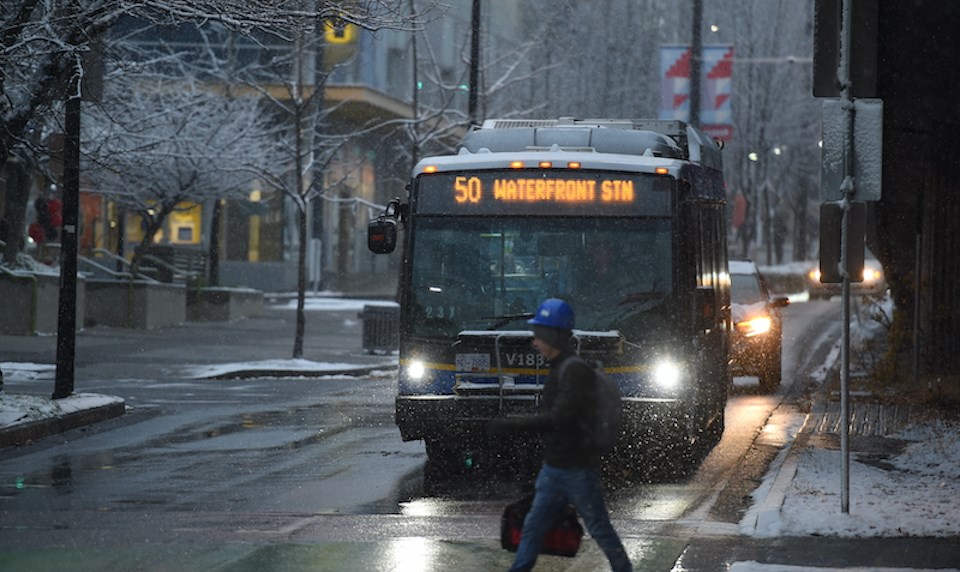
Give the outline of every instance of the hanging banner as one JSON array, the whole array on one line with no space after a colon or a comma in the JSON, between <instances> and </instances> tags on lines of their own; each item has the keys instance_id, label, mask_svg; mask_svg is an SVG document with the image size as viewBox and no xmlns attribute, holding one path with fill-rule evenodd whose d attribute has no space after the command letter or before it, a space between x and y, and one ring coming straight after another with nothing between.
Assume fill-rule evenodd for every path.
<instances>
[{"instance_id":1,"label":"hanging banner","mask_svg":"<svg viewBox=\"0 0 960 572\"><path fill-rule=\"evenodd\" d=\"M700 124L703 131L719 140L731 141L733 132L732 109L731 102L733 55L733 45L705 45L703 49L701 72ZM689 121L690 113L690 87L691 47L680 45L660 47L661 104L659 118Z\"/></svg>"}]
</instances>

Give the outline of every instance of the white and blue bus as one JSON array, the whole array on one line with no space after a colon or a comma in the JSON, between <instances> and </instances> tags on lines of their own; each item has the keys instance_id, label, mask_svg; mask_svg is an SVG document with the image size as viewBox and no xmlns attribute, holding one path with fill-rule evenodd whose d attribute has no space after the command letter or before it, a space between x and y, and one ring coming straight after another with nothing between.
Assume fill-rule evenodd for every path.
<instances>
[{"instance_id":1,"label":"white and blue bus","mask_svg":"<svg viewBox=\"0 0 960 572\"><path fill-rule=\"evenodd\" d=\"M680 121L638 120L560 120L489 120L468 134L455 155L425 158L416 165L406 199L392 202L383 215L369 224L368 244L375 253L391 252L402 235L403 261L400 280L400 367L395 419L404 440L424 439L430 460L439 465L454 464L488 445L483 428L495 416L536 412L548 369L531 345L532 335L525 321L545 298L558 297L570 302L577 316L573 340L583 358L598 362L618 384L623 395L624 427L614 457L625 461L682 460L697 442L715 442L722 432L728 387L729 286L720 146L712 139ZM500 455L520 449L501 445Z\"/></svg>"}]
</instances>

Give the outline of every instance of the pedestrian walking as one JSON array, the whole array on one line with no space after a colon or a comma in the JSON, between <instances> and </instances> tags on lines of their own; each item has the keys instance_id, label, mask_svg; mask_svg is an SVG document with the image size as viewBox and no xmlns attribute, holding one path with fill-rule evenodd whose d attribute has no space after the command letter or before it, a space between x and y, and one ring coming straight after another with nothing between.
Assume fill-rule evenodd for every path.
<instances>
[{"instance_id":1,"label":"pedestrian walking","mask_svg":"<svg viewBox=\"0 0 960 572\"><path fill-rule=\"evenodd\" d=\"M600 453L592 444L586 429L593 426L596 404L595 376L591 367L578 358L563 364L576 356L570 344L574 323L574 310L568 303L555 297L542 302L530 323L533 329L535 349L549 362L550 373L544 385L541 414L523 417L493 419L487 429L491 435L501 435L517 432L538 432L543 435L544 447L543 462L535 483L535 494L531 508L524 520L522 535L511 571L530 571L535 564L545 535L567 504L572 504L583 520L589 533L604 552L614 572L632 571L632 566L620 539L610 521L603 495L600 473Z\"/></svg>"}]
</instances>

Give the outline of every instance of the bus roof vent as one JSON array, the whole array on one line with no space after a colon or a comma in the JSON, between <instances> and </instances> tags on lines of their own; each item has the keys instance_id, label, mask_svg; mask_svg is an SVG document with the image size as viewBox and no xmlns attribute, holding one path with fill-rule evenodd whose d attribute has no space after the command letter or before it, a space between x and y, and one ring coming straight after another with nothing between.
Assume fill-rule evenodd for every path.
<instances>
[{"instance_id":1,"label":"bus roof vent","mask_svg":"<svg viewBox=\"0 0 960 572\"><path fill-rule=\"evenodd\" d=\"M666 135L655 131L644 130L607 129L599 128L592 131L591 146L598 152L653 156L667 158L683 159L685 154L683 150L674 139Z\"/></svg>"},{"instance_id":2,"label":"bus roof vent","mask_svg":"<svg viewBox=\"0 0 960 572\"><path fill-rule=\"evenodd\" d=\"M578 119L567 117L556 119L490 119L469 131L459 147L476 154L481 148L493 153L504 152L560 150L569 151L594 151L598 153L607 153L702 161L709 166L713 165L712 157L703 157L710 152L700 153L699 137L694 136L691 142L686 124L673 120Z\"/></svg>"},{"instance_id":3,"label":"bus roof vent","mask_svg":"<svg viewBox=\"0 0 960 572\"><path fill-rule=\"evenodd\" d=\"M494 129L531 128L544 127L551 127L557 125L558 121L553 119L539 120L513 119L497 119L485 121L482 128L487 129L491 128Z\"/></svg>"}]
</instances>

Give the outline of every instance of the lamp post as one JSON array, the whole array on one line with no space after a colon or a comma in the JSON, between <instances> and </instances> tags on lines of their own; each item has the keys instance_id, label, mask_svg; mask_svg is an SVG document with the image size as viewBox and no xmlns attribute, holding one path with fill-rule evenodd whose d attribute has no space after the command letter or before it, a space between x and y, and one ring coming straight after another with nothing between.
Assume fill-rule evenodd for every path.
<instances>
[{"instance_id":1,"label":"lamp post","mask_svg":"<svg viewBox=\"0 0 960 572\"><path fill-rule=\"evenodd\" d=\"M475 125L479 124L478 105L479 73L479 68L480 48L479 44L480 28L481 6L480 0L472 0L471 23L471 38L468 103L468 112L471 123Z\"/></svg>"},{"instance_id":2,"label":"lamp post","mask_svg":"<svg viewBox=\"0 0 960 572\"><path fill-rule=\"evenodd\" d=\"M692 19L692 33L690 67L690 81L689 85L690 93L689 99L690 103L689 124L699 127L700 123L701 73L703 53L702 34L703 0L694 0Z\"/></svg>"},{"instance_id":3,"label":"lamp post","mask_svg":"<svg viewBox=\"0 0 960 572\"><path fill-rule=\"evenodd\" d=\"M773 211L770 194L772 183L770 178L769 163L764 163L758 177L761 161L761 154L752 150L748 155L750 170L750 183L756 186L758 179L762 179L758 187L762 208L760 223L762 227L762 237L765 247L766 262L768 266L773 264L774 229L772 229ZM768 154L778 158L784 154L785 146L775 145L763 152L765 158Z\"/></svg>"}]
</instances>

